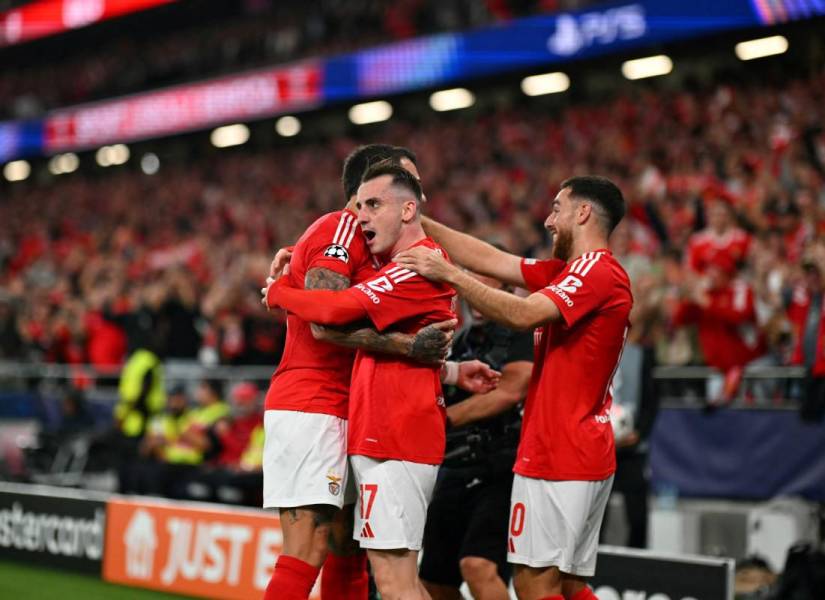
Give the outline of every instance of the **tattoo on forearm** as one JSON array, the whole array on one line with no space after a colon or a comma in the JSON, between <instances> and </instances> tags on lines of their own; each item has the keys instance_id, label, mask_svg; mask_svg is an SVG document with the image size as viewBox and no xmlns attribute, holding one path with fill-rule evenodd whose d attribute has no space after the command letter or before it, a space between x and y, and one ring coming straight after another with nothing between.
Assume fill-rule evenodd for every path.
<instances>
[{"instance_id":1,"label":"tattoo on forearm","mask_svg":"<svg viewBox=\"0 0 825 600\"><path fill-rule=\"evenodd\" d=\"M313 268L306 273L304 285L307 290L317 289L334 290L342 290L347 289L350 285L350 281L348 277L327 269L321 268Z\"/></svg>"},{"instance_id":2,"label":"tattoo on forearm","mask_svg":"<svg viewBox=\"0 0 825 600\"><path fill-rule=\"evenodd\" d=\"M327 342L352 348L360 348L378 353L406 354L405 337L401 334L391 333L381 334L362 323L339 327L324 327L314 324L312 326L314 333L323 332L322 339ZM345 290L350 286L350 280L345 276L323 268L312 268L305 274L305 289Z\"/></svg>"},{"instance_id":3,"label":"tattoo on forearm","mask_svg":"<svg viewBox=\"0 0 825 600\"><path fill-rule=\"evenodd\" d=\"M436 328L431 325L424 328L416 334L413 341L410 355L415 361L433 363L438 362L445 357L447 348L447 334L443 331Z\"/></svg>"}]
</instances>

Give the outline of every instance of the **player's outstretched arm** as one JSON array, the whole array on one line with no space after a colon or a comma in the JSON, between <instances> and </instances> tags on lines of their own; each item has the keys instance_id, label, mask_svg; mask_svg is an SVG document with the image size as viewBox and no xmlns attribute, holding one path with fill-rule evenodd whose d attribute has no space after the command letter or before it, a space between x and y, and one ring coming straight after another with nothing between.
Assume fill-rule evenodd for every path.
<instances>
[{"instance_id":1,"label":"player's outstretched arm","mask_svg":"<svg viewBox=\"0 0 825 600\"><path fill-rule=\"evenodd\" d=\"M335 327L325 326L315 323L311 324L312 334L315 339L342 346L407 357L422 363L431 364L439 364L445 359L450 346L457 321L453 319L424 327L414 335L395 332L380 333L371 327L358 323ZM325 268L313 268L308 271L305 277L305 289L343 290L349 287L351 281L347 277Z\"/></svg>"},{"instance_id":2,"label":"player's outstretched arm","mask_svg":"<svg viewBox=\"0 0 825 600\"><path fill-rule=\"evenodd\" d=\"M508 284L520 287L525 287L525 283L521 269L521 257L498 249L490 244L464 233L455 230L424 216L422 223L426 233L445 249L453 261L476 273L489 276Z\"/></svg>"},{"instance_id":3,"label":"player's outstretched arm","mask_svg":"<svg viewBox=\"0 0 825 600\"><path fill-rule=\"evenodd\" d=\"M446 261L441 254L428 248L418 247L399 253L394 259L397 264L414 271L430 280L446 282L454 288L462 297L486 317L515 329L525 330L562 318L561 313L553 301L541 293L535 293L526 298L521 298L507 292L496 290L480 282L454 265Z\"/></svg>"}]
</instances>

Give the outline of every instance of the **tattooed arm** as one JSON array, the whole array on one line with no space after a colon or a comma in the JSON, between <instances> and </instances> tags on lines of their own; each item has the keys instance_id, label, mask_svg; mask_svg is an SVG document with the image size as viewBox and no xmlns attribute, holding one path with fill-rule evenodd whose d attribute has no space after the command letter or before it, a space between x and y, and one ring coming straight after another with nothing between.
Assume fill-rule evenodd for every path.
<instances>
[{"instance_id":1,"label":"tattooed arm","mask_svg":"<svg viewBox=\"0 0 825 600\"><path fill-rule=\"evenodd\" d=\"M414 335L395 332L380 333L364 322L338 327L333 327L311 324L312 335L315 339L342 346L407 357L422 363L439 363L445 359L452 337L452 331L456 324L454 320L428 325ZM304 287L308 290L315 289L342 290L350 287L350 280L345 276L325 268L313 268L306 273Z\"/></svg>"}]
</instances>

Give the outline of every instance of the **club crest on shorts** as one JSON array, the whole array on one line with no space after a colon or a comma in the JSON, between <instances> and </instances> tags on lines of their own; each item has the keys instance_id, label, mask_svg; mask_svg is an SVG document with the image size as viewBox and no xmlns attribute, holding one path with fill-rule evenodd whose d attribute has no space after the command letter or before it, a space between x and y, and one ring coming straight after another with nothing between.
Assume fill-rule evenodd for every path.
<instances>
[{"instance_id":1,"label":"club crest on shorts","mask_svg":"<svg viewBox=\"0 0 825 600\"><path fill-rule=\"evenodd\" d=\"M336 258L340 260L345 263L348 263L349 259L349 255L347 250L343 246L336 244L331 245L325 250L324 255L329 257Z\"/></svg>"},{"instance_id":2,"label":"club crest on shorts","mask_svg":"<svg viewBox=\"0 0 825 600\"><path fill-rule=\"evenodd\" d=\"M338 496L341 491L341 484L342 478L337 476L331 471L326 476L329 481L328 486L329 492L334 496Z\"/></svg>"}]
</instances>

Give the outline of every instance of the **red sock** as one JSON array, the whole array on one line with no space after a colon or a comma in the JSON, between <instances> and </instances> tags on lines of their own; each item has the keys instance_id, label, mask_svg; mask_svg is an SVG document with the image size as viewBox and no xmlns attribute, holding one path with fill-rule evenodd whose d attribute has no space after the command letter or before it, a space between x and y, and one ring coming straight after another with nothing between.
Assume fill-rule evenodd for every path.
<instances>
[{"instance_id":1,"label":"red sock","mask_svg":"<svg viewBox=\"0 0 825 600\"><path fill-rule=\"evenodd\" d=\"M575 594L570 600L598 600L597 596L593 592L590 587L586 586Z\"/></svg>"},{"instance_id":2,"label":"red sock","mask_svg":"<svg viewBox=\"0 0 825 600\"><path fill-rule=\"evenodd\" d=\"M367 570L367 557L365 552L361 551L352 556L337 556L331 553L328 555L321 574L321 600L366 600L368 596L369 582Z\"/></svg>"},{"instance_id":3,"label":"red sock","mask_svg":"<svg viewBox=\"0 0 825 600\"><path fill-rule=\"evenodd\" d=\"M277 560L274 571L265 591L263 600L307 600L317 578L320 569L294 557L282 555Z\"/></svg>"}]
</instances>

